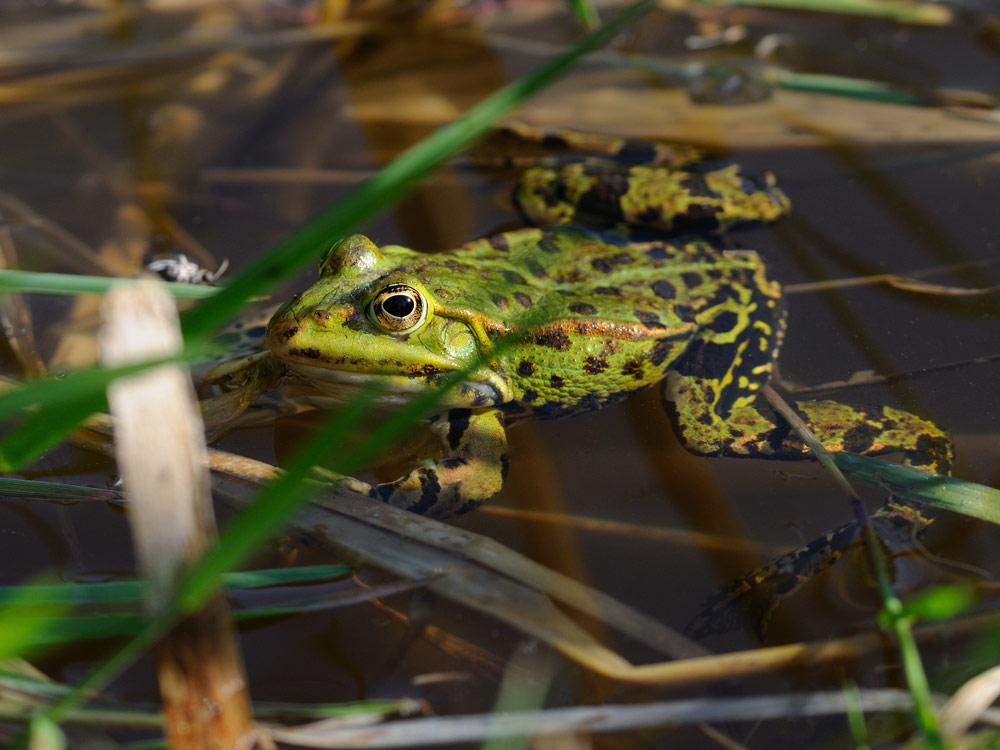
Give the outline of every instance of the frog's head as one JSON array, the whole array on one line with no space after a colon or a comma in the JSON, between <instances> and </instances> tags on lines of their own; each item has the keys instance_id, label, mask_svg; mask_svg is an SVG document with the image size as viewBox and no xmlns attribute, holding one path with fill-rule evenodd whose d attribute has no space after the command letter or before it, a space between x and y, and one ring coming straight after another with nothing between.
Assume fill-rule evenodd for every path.
<instances>
[{"instance_id":1,"label":"frog's head","mask_svg":"<svg viewBox=\"0 0 1000 750\"><path fill-rule=\"evenodd\" d=\"M439 294L447 293L431 280L435 273L427 257L401 246L376 247L366 236L354 235L336 242L321 260L319 281L278 309L267 326L267 340L271 353L323 392L344 399L366 383L379 382L387 389L383 400L391 403L437 385L452 372L465 368L478 357L483 343L482 329L467 315L454 315L427 287L433 285ZM501 374L486 366L476 369L444 402L447 407L496 405L512 399L509 382Z\"/></svg>"}]
</instances>

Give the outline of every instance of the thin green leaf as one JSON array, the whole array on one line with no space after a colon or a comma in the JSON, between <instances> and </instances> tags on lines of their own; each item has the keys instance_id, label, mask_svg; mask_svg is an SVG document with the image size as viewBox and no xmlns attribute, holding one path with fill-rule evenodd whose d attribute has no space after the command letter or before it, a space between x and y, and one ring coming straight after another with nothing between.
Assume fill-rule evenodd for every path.
<instances>
[{"instance_id":1,"label":"thin green leaf","mask_svg":"<svg viewBox=\"0 0 1000 750\"><path fill-rule=\"evenodd\" d=\"M51 633L57 632L66 608L61 605L36 605L30 608L31 615L25 615L27 608L22 606L21 599L16 596L0 608L0 662L26 654L39 643L39 638Z\"/></svg>"},{"instance_id":2,"label":"thin green leaf","mask_svg":"<svg viewBox=\"0 0 1000 750\"><path fill-rule=\"evenodd\" d=\"M14 292L59 295L106 294L113 285L130 284L137 281L115 277L94 276L27 271L10 269L0 269L0 293L10 293ZM187 284L162 282L158 286L177 299L204 299L218 293L219 289L215 287Z\"/></svg>"},{"instance_id":3,"label":"thin green leaf","mask_svg":"<svg viewBox=\"0 0 1000 750\"><path fill-rule=\"evenodd\" d=\"M59 726L44 716L36 715L30 719L30 750L66 750L66 738Z\"/></svg>"},{"instance_id":4,"label":"thin green leaf","mask_svg":"<svg viewBox=\"0 0 1000 750\"><path fill-rule=\"evenodd\" d=\"M143 614L137 613L109 613L94 615L48 616L35 616L5 613L0 616L0 625L10 623L26 632L22 647L30 649L112 638L133 636L142 632L148 620Z\"/></svg>"},{"instance_id":5,"label":"thin green leaf","mask_svg":"<svg viewBox=\"0 0 1000 750\"><path fill-rule=\"evenodd\" d=\"M586 28L591 29L596 27L599 23L600 19L595 8L589 0L567 0L569 6L574 16L579 23Z\"/></svg>"},{"instance_id":6,"label":"thin green leaf","mask_svg":"<svg viewBox=\"0 0 1000 750\"><path fill-rule=\"evenodd\" d=\"M26 384L0 393L0 420L8 419L40 404L49 406L68 405L74 402L94 398L96 394L103 394L113 379L132 375L161 364L183 361L195 361L206 356L207 347L188 347L176 357L155 359L114 368L96 367L67 374L58 374L45 379Z\"/></svg>"},{"instance_id":7,"label":"thin green leaf","mask_svg":"<svg viewBox=\"0 0 1000 750\"><path fill-rule=\"evenodd\" d=\"M59 501L99 500L120 499L121 493L111 490L76 485L65 483L23 479L14 477L0 477L0 496L9 498L20 497Z\"/></svg>"},{"instance_id":8,"label":"thin green leaf","mask_svg":"<svg viewBox=\"0 0 1000 750\"><path fill-rule=\"evenodd\" d=\"M846 714L850 731L855 745L855 750L869 750L868 735L865 719L864 708L857 684L852 680L847 680L844 685L843 690L845 701Z\"/></svg>"},{"instance_id":9,"label":"thin green leaf","mask_svg":"<svg viewBox=\"0 0 1000 750\"><path fill-rule=\"evenodd\" d=\"M0 587L0 604L25 607L42 604L93 605L116 603L140 602L143 598L143 585L141 581L112 581L97 583L70 583L10 586ZM222 584L229 593L236 593L241 590L314 583L343 577L355 571L356 566L340 565L319 565L294 568L273 569L226 573L222 577Z\"/></svg>"},{"instance_id":10,"label":"thin green leaf","mask_svg":"<svg viewBox=\"0 0 1000 750\"><path fill-rule=\"evenodd\" d=\"M106 408L107 401L102 392L82 399L65 404L50 405L45 404L23 421L19 426L9 433L0 446L0 472L12 472L36 459L61 442L65 436L91 415Z\"/></svg>"},{"instance_id":11,"label":"thin green leaf","mask_svg":"<svg viewBox=\"0 0 1000 750\"><path fill-rule=\"evenodd\" d=\"M774 83L784 89L864 100L907 105L929 104L927 99L916 94L882 82L850 77L822 74L782 71L776 75Z\"/></svg>"},{"instance_id":12,"label":"thin green leaf","mask_svg":"<svg viewBox=\"0 0 1000 750\"><path fill-rule=\"evenodd\" d=\"M971 583L935 586L922 592L903 602L903 606L899 616L909 618L914 621L939 621L953 618L973 607L978 599L978 589ZM886 626L888 618L884 613L879 613L879 623Z\"/></svg>"},{"instance_id":13,"label":"thin green leaf","mask_svg":"<svg viewBox=\"0 0 1000 750\"><path fill-rule=\"evenodd\" d=\"M297 704L274 702L252 702L254 717L260 718L318 720L325 718L338 718L347 716L377 714L381 715L393 713L408 714L420 711L419 703L411 699L372 699L370 700L335 704Z\"/></svg>"},{"instance_id":14,"label":"thin green leaf","mask_svg":"<svg viewBox=\"0 0 1000 750\"><path fill-rule=\"evenodd\" d=\"M931 25L943 25L949 23L953 17L951 11L944 6L917 2L874 0L697 0L702 5L737 5L786 9L790 10L872 16L907 23Z\"/></svg>"},{"instance_id":15,"label":"thin green leaf","mask_svg":"<svg viewBox=\"0 0 1000 750\"><path fill-rule=\"evenodd\" d=\"M347 565L317 565L290 568L268 569L225 573L222 578L223 585L228 589L249 589L312 583L345 577L356 571L359 566Z\"/></svg>"},{"instance_id":16,"label":"thin green leaf","mask_svg":"<svg viewBox=\"0 0 1000 750\"><path fill-rule=\"evenodd\" d=\"M1000 523L1000 491L983 485L932 473L871 457L848 453L838 453L833 456L840 469L850 478L873 487L885 489L905 499L953 511L995 523Z\"/></svg>"}]
</instances>

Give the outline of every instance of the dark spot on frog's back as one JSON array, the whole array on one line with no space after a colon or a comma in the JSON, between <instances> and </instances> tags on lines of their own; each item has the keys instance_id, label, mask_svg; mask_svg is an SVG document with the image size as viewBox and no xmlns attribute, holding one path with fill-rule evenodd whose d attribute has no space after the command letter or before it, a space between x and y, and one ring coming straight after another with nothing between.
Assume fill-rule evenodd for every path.
<instances>
[{"instance_id":1,"label":"dark spot on frog's back","mask_svg":"<svg viewBox=\"0 0 1000 750\"><path fill-rule=\"evenodd\" d=\"M626 376L631 376L638 380L642 380L643 372L642 361L635 357L630 357L624 364L622 368L622 374Z\"/></svg>"},{"instance_id":2,"label":"dark spot on frog's back","mask_svg":"<svg viewBox=\"0 0 1000 750\"><path fill-rule=\"evenodd\" d=\"M522 292L514 292L513 296L520 305L525 308L530 308L533 304L531 297L526 294Z\"/></svg>"},{"instance_id":3,"label":"dark spot on frog's back","mask_svg":"<svg viewBox=\"0 0 1000 750\"><path fill-rule=\"evenodd\" d=\"M679 347L683 348L684 344L679 342L683 342L688 339L689 334L683 332L678 334L666 336L657 340L650 353L650 362L655 366L660 366L670 358L671 362L674 358L675 348Z\"/></svg>"},{"instance_id":4,"label":"dark spot on frog's back","mask_svg":"<svg viewBox=\"0 0 1000 750\"><path fill-rule=\"evenodd\" d=\"M594 269L605 274L610 273L620 266L632 263L634 259L629 253L619 253L612 256L593 258L590 263Z\"/></svg>"},{"instance_id":5,"label":"dark spot on frog's back","mask_svg":"<svg viewBox=\"0 0 1000 750\"><path fill-rule=\"evenodd\" d=\"M506 235L502 234L498 234L488 238L488 244L494 249L501 252L509 252L509 243Z\"/></svg>"},{"instance_id":6,"label":"dark spot on frog's back","mask_svg":"<svg viewBox=\"0 0 1000 750\"><path fill-rule=\"evenodd\" d=\"M654 313L639 309L634 309L634 313L637 319L646 327L651 329L664 328L664 326L658 316Z\"/></svg>"},{"instance_id":7,"label":"dark spot on frog's back","mask_svg":"<svg viewBox=\"0 0 1000 750\"><path fill-rule=\"evenodd\" d=\"M532 258L524 260L524 265L532 275L539 279L548 279L549 275L545 267L539 262Z\"/></svg>"},{"instance_id":8,"label":"dark spot on frog's back","mask_svg":"<svg viewBox=\"0 0 1000 750\"><path fill-rule=\"evenodd\" d=\"M693 272L686 272L681 274L682 281L687 288L692 289L697 287L702 284L704 279L700 274Z\"/></svg>"},{"instance_id":9,"label":"dark spot on frog's back","mask_svg":"<svg viewBox=\"0 0 1000 750\"><path fill-rule=\"evenodd\" d=\"M651 285L652 292L661 298L671 300L676 298L676 288L668 281L660 279L655 282Z\"/></svg>"},{"instance_id":10,"label":"dark spot on frog's back","mask_svg":"<svg viewBox=\"0 0 1000 750\"><path fill-rule=\"evenodd\" d=\"M562 388L565 384L565 380L560 376L554 374L550 376L550 385L555 388Z\"/></svg>"},{"instance_id":11,"label":"dark spot on frog's back","mask_svg":"<svg viewBox=\"0 0 1000 750\"><path fill-rule=\"evenodd\" d=\"M533 374L535 370L535 365L531 361L525 360L521 360L518 366L517 370L518 374L525 377L529 376Z\"/></svg>"},{"instance_id":12,"label":"dark spot on frog's back","mask_svg":"<svg viewBox=\"0 0 1000 750\"><path fill-rule=\"evenodd\" d=\"M294 358L318 360L322 358L321 352L315 348L305 348L303 349L292 349L288 352L290 356Z\"/></svg>"},{"instance_id":13,"label":"dark spot on frog's back","mask_svg":"<svg viewBox=\"0 0 1000 750\"><path fill-rule=\"evenodd\" d=\"M582 315L594 315L597 311L596 306L583 302L574 302L569 305L569 311Z\"/></svg>"},{"instance_id":14,"label":"dark spot on frog's back","mask_svg":"<svg viewBox=\"0 0 1000 750\"><path fill-rule=\"evenodd\" d=\"M507 311L510 305L509 300L505 297L501 295L497 294L491 295L491 299L498 309L502 311Z\"/></svg>"},{"instance_id":15,"label":"dark spot on frog's back","mask_svg":"<svg viewBox=\"0 0 1000 750\"><path fill-rule=\"evenodd\" d=\"M608 366L608 362L604 357L594 356L587 356L584 361L584 371L588 374L594 375L604 372Z\"/></svg>"},{"instance_id":16,"label":"dark spot on frog's back","mask_svg":"<svg viewBox=\"0 0 1000 750\"><path fill-rule=\"evenodd\" d=\"M615 287L600 286L593 289L594 293L599 294L613 296L621 296L621 290Z\"/></svg>"},{"instance_id":17,"label":"dark spot on frog's back","mask_svg":"<svg viewBox=\"0 0 1000 750\"><path fill-rule=\"evenodd\" d=\"M518 285L525 285L526 281L524 277L518 273L508 269L502 271L503 277L508 283Z\"/></svg>"},{"instance_id":18,"label":"dark spot on frog's back","mask_svg":"<svg viewBox=\"0 0 1000 750\"><path fill-rule=\"evenodd\" d=\"M560 351L565 351L569 349L572 343L568 335L563 329L556 327L550 327L532 331L531 335L531 339L533 343Z\"/></svg>"},{"instance_id":19,"label":"dark spot on frog's back","mask_svg":"<svg viewBox=\"0 0 1000 750\"><path fill-rule=\"evenodd\" d=\"M550 237L546 236L538 241L538 248L544 252L553 254L562 252L562 250L556 241Z\"/></svg>"},{"instance_id":20,"label":"dark spot on frog's back","mask_svg":"<svg viewBox=\"0 0 1000 750\"><path fill-rule=\"evenodd\" d=\"M532 389L526 389L523 394L521 400L526 403L531 403L539 399L539 393Z\"/></svg>"}]
</instances>

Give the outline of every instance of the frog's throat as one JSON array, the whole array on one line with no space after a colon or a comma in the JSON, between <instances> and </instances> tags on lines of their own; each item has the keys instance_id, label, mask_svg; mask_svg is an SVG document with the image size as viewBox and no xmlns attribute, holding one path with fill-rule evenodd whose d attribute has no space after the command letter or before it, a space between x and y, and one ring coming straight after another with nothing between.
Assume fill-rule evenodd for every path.
<instances>
[{"instance_id":1,"label":"frog's throat","mask_svg":"<svg viewBox=\"0 0 1000 750\"><path fill-rule=\"evenodd\" d=\"M442 382L450 373L416 376L408 375L347 371L295 362L286 362L286 366L299 377L307 381L320 392L341 401L349 399L363 389L377 383L385 392L378 400L381 404L392 405L403 403L413 396L440 386ZM500 374L488 368L481 368L450 390L440 403L447 408L496 406L513 400L513 392L509 381Z\"/></svg>"}]
</instances>

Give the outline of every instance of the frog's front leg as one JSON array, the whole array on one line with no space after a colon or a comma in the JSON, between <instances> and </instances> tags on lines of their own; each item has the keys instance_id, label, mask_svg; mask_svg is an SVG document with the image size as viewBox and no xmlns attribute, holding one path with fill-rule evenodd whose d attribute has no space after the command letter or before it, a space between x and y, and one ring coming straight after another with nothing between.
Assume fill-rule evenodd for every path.
<instances>
[{"instance_id":1,"label":"frog's front leg","mask_svg":"<svg viewBox=\"0 0 1000 750\"><path fill-rule=\"evenodd\" d=\"M372 486L353 480L350 486L354 489L367 489L367 494L397 507L434 518L442 518L474 509L500 491L507 471L506 437L502 413L498 410L454 409L435 418L427 427L440 441L445 452L443 459L430 461L397 480Z\"/></svg>"}]
</instances>

